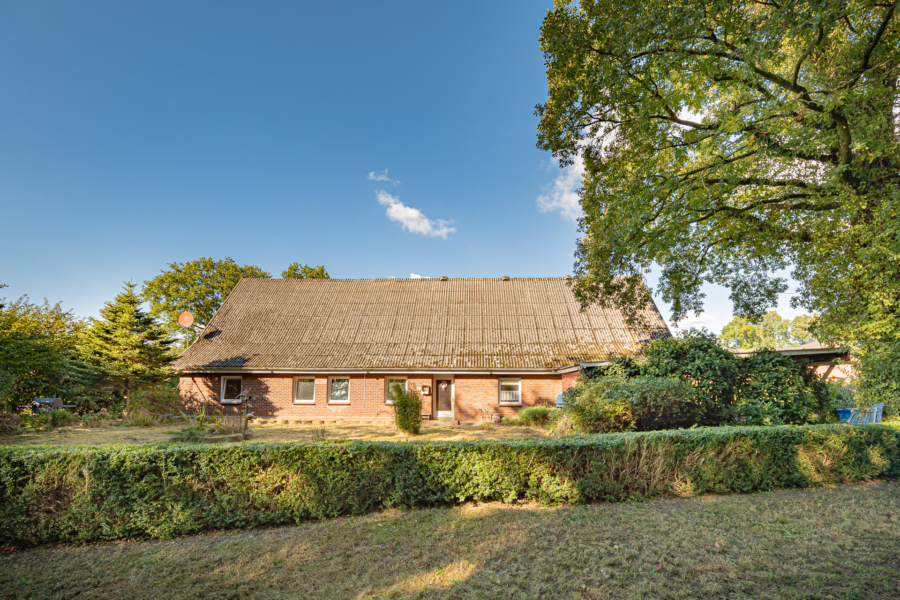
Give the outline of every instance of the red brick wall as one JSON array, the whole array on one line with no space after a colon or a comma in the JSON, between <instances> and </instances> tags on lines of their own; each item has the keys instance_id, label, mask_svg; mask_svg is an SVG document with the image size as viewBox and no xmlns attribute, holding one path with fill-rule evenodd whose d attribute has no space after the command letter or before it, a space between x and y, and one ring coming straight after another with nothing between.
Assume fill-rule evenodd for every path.
<instances>
[{"instance_id":1,"label":"red brick wall","mask_svg":"<svg viewBox=\"0 0 900 600\"><path fill-rule=\"evenodd\" d=\"M498 412L503 416L514 416L521 408L539 405L552 406L558 394L562 393L562 381L560 375L530 375L519 377L513 376L455 375L455 418L464 421L481 421L484 415L488 420L493 412ZM501 379L521 379L522 406L499 406L499 381Z\"/></svg>"},{"instance_id":2,"label":"red brick wall","mask_svg":"<svg viewBox=\"0 0 900 600\"><path fill-rule=\"evenodd\" d=\"M251 411L256 417L307 420L393 420L393 408L384 402L384 377L403 377L399 374L383 375L345 375L350 379L349 404L327 403L328 376L296 374L242 374L242 384L253 396ZM489 417L495 410L505 416L512 416L522 407L538 405L552 405L556 397L564 389L561 375L530 375L521 378L522 406L499 406L499 377L483 375L456 375L455 380L455 418L464 421L480 421L483 413ZM179 385L182 408L187 412L197 412L201 403L209 403L228 414L235 414L240 410L236 406L219 404L221 376L204 374L182 374ZM294 404L293 399L293 381L296 376L316 379L314 404ZM442 376L410 375L407 380L409 389L418 390L420 386L430 386L431 395L421 394L424 414L432 414L434 391L434 380ZM329 376L342 376L337 372Z\"/></svg>"},{"instance_id":3,"label":"red brick wall","mask_svg":"<svg viewBox=\"0 0 900 600\"><path fill-rule=\"evenodd\" d=\"M257 417L274 417L299 419L352 420L364 419L389 420L393 418L392 407L384 402L384 375L344 375L336 373L327 375L297 374L242 374L242 386L252 394L251 412ZM180 393L182 405L192 412L198 409L200 402L208 402L227 412L237 410L231 406L219 404L221 379L219 375L185 374L180 379ZM315 402L311 404L293 403L293 377L315 378ZM328 377L345 377L350 379L349 404L328 403ZM408 377L408 385L412 390L419 384L431 385L430 378L425 379ZM395 377L403 375L389 375Z\"/></svg>"},{"instance_id":4,"label":"red brick wall","mask_svg":"<svg viewBox=\"0 0 900 600\"><path fill-rule=\"evenodd\" d=\"M576 385L579 379L580 375L580 370L562 374L562 392Z\"/></svg>"}]
</instances>

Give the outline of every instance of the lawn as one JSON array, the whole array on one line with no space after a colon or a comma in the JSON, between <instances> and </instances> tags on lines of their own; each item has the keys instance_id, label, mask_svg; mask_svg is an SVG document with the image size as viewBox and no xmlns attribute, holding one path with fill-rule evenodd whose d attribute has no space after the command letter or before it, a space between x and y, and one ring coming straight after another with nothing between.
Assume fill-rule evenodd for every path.
<instances>
[{"instance_id":1,"label":"lawn","mask_svg":"<svg viewBox=\"0 0 900 600\"><path fill-rule=\"evenodd\" d=\"M347 598L458 598L589 599L612 598L900 598L900 482L878 482L819 489L659 500L627 504L601 504L562 508L491 504L405 511L391 510L363 517L343 518L273 529L211 534L166 541L123 542L41 549L0 556L0 598Z\"/></svg>"},{"instance_id":2,"label":"lawn","mask_svg":"<svg viewBox=\"0 0 900 600\"><path fill-rule=\"evenodd\" d=\"M493 426L487 429L477 425L422 426L421 435L410 437L398 432L393 425L282 425L251 425L254 441L271 442L314 441L322 439L337 439L383 441L405 441L409 440L430 441L489 439L515 439L548 435L546 429L534 427ZM69 446L125 443L138 444L149 444L169 441L171 432L180 429L181 423L148 427L129 427L110 425L95 428L67 427L51 432L39 432L0 436L0 445L26 446L43 444Z\"/></svg>"}]
</instances>

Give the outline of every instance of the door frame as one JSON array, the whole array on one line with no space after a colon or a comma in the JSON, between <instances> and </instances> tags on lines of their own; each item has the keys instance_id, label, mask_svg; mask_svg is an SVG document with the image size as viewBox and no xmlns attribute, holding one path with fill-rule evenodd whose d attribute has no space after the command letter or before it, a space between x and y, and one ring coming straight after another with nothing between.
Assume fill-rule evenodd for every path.
<instances>
[{"instance_id":1,"label":"door frame","mask_svg":"<svg viewBox=\"0 0 900 600\"><path fill-rule=\"evenodd\" d=\"M451 419L455 418L455 379L453 375L448 375L442 374L433 376L433 414L436 419L442 419L447 418ZM451 388L450 396L451 402L451 411L438 411L438 381L449 381Z\"/></svg>"}]
</instances>

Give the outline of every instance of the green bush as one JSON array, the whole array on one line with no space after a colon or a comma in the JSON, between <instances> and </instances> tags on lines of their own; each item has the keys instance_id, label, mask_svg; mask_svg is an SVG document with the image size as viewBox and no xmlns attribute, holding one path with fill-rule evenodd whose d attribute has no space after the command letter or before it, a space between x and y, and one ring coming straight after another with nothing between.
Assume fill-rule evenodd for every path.
<instances>
[{"instance_id":1,"label":"green bush","mask_svg":"<svg viewBox=\"0 0 900 600\"><path fill-rule=\"evenodd\" d=\"M71 425L77 421L76 415L66 409L54 409L49 412L48 424L52 424L52 427L62 427Z\"/></svg>"},{"instance_id":2,"label":"green bush","mask_svg":"<svg viewBox=\"0 0 900 600\"><path fill-rule=\"evenodd\" d=\"M703 409L703 404L699 399L697 390L682 379L640 376L635 378L611 382L605 392L608 398L626 403L630 408L633 421L633 428L640 431L648 431L691 427L699 422Z\"/></svg>"},{"instance_id":3,"label":"green bush","mask_svg":"<svg viewBox=\"0 0 900 600\"><path fill-rule=\"evenodd\" d=\"M733 420L743 423L757 425L800 424L826 422L834 417L833 404L827 385L815 376L813 372L802 363L768 349L762 349L745 358L739 359L743 377L738 391Z\"/></svg>"},{"instance_id":4,"label":"green bush","mask_svg":"<svg viewBox=\"0 0 900 600\"><path fill-rule=\"evenodd\" d=\"M521 409L515 417L505 417L501 420L504 424L516 426L543 426L548 424L551 420L556 409L552 409L544 406L532 406Z\"/></svg>"},{"instance_id":5,"label":"green bush","mask_svg":"<svg viewBox=\"0 0 900 600\"><path fill-rule=\"evenodd\" d=\"M608 393L613 389L624 384L627 380L616 374L610 376L587 381L578 385L576 391L564 396L564 411L568 419L558 424L560 428L556 433L567 434L570 428L577 433L607 433L628 431L634 429L634 419L630 403L627 399Z\"/></svg>"},{"instance_id":6,"label":"green bush","mask_svg":"<svg viewBox=\"0 0 900 600\"><path fill-rule=\"evenodd\" d=\"M401 431L411 435L415 435L419 434L422 420L422 403L421 399L415 390L406 390L401 384L393 384L391 392L396 426Z\"/></svg>"},{"instance_id":7,"label":"green bush","mask_svg":"<svg viewBox=\"0 0 900 600\"><path fill-rule=\"evenodd\" d=\"M199 444L119 445L71 447L0 447L0 545L23 547L38 544L142 537L165 538L208 530L282 524L395 507L450 505L473 500L513 502L522 499L551 505L647 498L656 496L755 491L900 476L900 427L881 424L719 428L508 441L426 442L300 442L275 444L253 443L212 447Z\"/></svg>"},{"instance_id":8,"label":"green bush","mask_svg":"<svg viewBox=\"0 0 900 600\"><path fill-rule=\"evenodd\" d=\"M717 337L708 331L690 329L679 337L654 340L643 349L647 360L639 365L642 376L683 379L696 388L700 409L697 421L701 425L715 425L731 422L737 393L744 379L741 360L719 345Z\"/></svg>"}]
</instances>

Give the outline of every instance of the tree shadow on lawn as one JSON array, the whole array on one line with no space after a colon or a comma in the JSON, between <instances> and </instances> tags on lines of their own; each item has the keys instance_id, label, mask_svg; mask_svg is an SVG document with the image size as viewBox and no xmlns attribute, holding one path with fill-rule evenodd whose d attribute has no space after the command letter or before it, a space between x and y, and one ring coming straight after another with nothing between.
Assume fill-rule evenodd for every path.
<instances>
[{"instance_id":1,"label":"tree shadow on lawn","mask_svg":"<svg viewBox=\"0 0 900 600\"><path fill-rule=\"evenodd\" d=\"M896 481L819 489L661 500L626 504L599 504L558 509L527 505L471 504L449 509L390 510L363 517L348 517L281 528L196 536L161 542L117 543L43 549L0 557L0 593L1 597L232 598L609 598L832 597L889 598L900 586L900 485Z\"/></svg>"}]
</instances>

